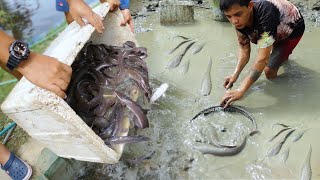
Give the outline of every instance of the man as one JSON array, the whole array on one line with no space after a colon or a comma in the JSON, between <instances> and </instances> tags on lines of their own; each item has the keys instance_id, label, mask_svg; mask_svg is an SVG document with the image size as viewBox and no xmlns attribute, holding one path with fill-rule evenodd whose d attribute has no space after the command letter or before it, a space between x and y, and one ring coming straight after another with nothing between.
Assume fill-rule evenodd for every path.
<instances>
[{"instance_id":1,"label":"man","mask_svg":"<svg viewBox=\"0 0 320 180\"><path fill-rule=\"evenodd\" d=\"M0 30L0 66L17 77L18 78L24 76L32 83L40 87L51 91L62 98L66 97L65 92L71 79L72 70L70 66L60 62L54 58L33 52L30 52L27 44L21 41L17 41ZM29 179L32 173L32 171L29 165L9 151L4 145L0 143L0 164L2 169L5 170L10 177L15 180ZM101 17L95 13L81 0L68 0L70 7L70 12L75 19L79 24L83 23L81 18L85 18L95 27L97 31L101 33L104 29Z\"/></svg>"},{"instance_id":2,"label":"man","mask_svg":"<svg viewBox=\"0 0 320 180\"><path fill-rule=\"evenodd\" d=\"M225 108L231 103L242 98L245 93L260 76L263 70L268 79L272 79L276 78L279 67L286 61L300 40L304 32L305 26L303 18L300 12L293 4L286 0L259 0L255 1L245 0L220 0L220 8L224 13L228 19L236 29L239 45L238 62L233 74L225 79L224 86L228 90L223 97L221 103ZM252 67L249 74L241 84L239 89L235 90L229 90L237 80L241 72L249 60L251 48L250 47L250 41L253 43L258 45L258 54Z\"/></svg>"},{"instance_id":3,"label":"man","mask_svg":"<svg viewBox=\"0 0 320 180\"><path fill-rule=\"evenodd\" d=\"M133 20L129 9L130 0L100 0L101 3L108 2L110 6L110 11L114 11L115 10L120 6L120 9L123 15L124 19L120 24L122 26L128 24L132 32L134 32ZM69 6L66 0L56 0L56 9L57 11L61 11L65 13L66 20L69 25L74 19L71 12L69 12Z\"/></svg>"}]
</instances>

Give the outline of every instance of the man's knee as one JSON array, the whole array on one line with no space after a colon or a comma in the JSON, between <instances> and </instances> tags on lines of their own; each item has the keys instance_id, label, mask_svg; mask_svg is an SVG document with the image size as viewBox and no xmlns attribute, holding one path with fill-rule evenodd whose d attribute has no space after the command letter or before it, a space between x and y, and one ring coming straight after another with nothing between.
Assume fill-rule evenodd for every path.
<instances>
[{"instance_id":1,"label":"man's knee","mask_svg":"<svg viewBox=\"0 0 320 180\"><path fill-rule=\"evenodd\" d=\"M272 69L268 67L265 67L264 71L265 73L266 78L270 80L273 79L275 79L277 76L278 69Z\"/></svg>"}]
</instances>

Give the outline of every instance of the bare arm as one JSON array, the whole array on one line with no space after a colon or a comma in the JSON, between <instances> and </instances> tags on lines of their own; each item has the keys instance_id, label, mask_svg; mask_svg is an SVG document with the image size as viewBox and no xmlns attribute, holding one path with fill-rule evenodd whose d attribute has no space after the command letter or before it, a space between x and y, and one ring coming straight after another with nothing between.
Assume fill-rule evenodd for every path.
<instances>
[{"instance_id":1,"label":"bare arm","mask_svg":"<svg viewBox=\"0 0 320 180\"><path fill-rule=\"evenodd\" d=\"M114 10L118 9L118 8L120 5L120 0L100 0L101 3L108 2L110 6L110 11L114 11Z\"/></svg>"},{"instance_id":2,"label":"bare arm","mask_svg":"<svg viewBox=\"0 0 320 180\"><path fill-rule=\"evenodd\" d=\"M224 86L227 90L228 89L232 87L234 82L236 82L241 72L248 62L250 58L250 50L251 52L250 42L249 38L237 31L238 41L239 44L238 59L237 65L233 74L225 79Z\"/></svg>"},{"instance_id":3,"label":"bare arm","mask_svg":"<svg viewBox=\"0 0 320 180\"><path fill-rule=\"evenodd\" d=\"M272 45L266 48L259 48L257 57L251 69L249 74L242 83L239 89L244 93L249 89L252 85L260 76L267 64L270 56L270 53L272 49Z\"/></svg>"},{"instance_id":4,"label":"bare arm","mask_svg":"<svg viewBox=\"0 0 320 180\"><path fill-rule=\"evenodd\" d=\"M72 71L71 67L58 61L57 59L47 56L31 52L27 60L25 60L19 64L15 71L11 71L5 68L5 64L6 66L9 56L9 48L14 39L8 35L4 32L0 30L0 64L9 72L13 74L19 79L22 75L26 77L29 81L38 86L53 92L59 96L63 98L67 95L64 92L67 88L70 81Z\"/></svg>"},{"instance_id":5,"label":"bare arm","mask_svg":"<svg viewBox=\"0 0 320 180\"><path fill-rule=\"evenodd\" d=\"M250 46L250 40L242 35L241 33L237 32L239 45L238 62L236 68L234 72L234 75L239 76L243 69L246 65L248 62L250 58L251 47Z\"/></svg>"},{"instance_id":6,"label":"bare arm","mask_svg":"<svg viewBox=\"0 0 320 180\"><path fill-rule=\"evenodd\" d=\"M102 33L104 29L104 27L102 21L102 17L101 17L97 14L93 12L91 8L82 0L67 0L68 3L70 8L70 13L73 18L80 26L84 26L85 24L81 18L84 18L89 21L88 22L94 26L99 33Z\"/></svg>"},{"instance_id":7,"label":"bare arm","mask_svg":"<svg viewBox=\"0 0 320 180\"><path fill-rule=\"evenodd\" d=\"M240 88L236 90L231 91L227 91L223 98L221 102L221 106L222 105L225 107L229 106L231 102L241 99L245 93L260 76L262 72L266 66L268 62L271 50L272 50L272 45L266 48L259 48L258 53L258 55L255 61L249 74L241 84Z\"/></svg>"}]
</instances>

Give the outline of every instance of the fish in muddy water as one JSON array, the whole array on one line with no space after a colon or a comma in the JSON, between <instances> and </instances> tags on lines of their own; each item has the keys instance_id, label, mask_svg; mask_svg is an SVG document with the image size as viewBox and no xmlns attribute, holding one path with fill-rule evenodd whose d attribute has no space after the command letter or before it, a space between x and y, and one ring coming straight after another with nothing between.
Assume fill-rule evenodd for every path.
<instances>
[{"instance_id":1,"label":"fish in muddy water","mask_svg":"<svg viewBox=\"0 0 320 180\"><path fill-rule=\"evenodd\" d=\"M219 140L217 132L216 133L217 129L216 128L212 126L208 126L207 128L202 130L201 132L202 136L207 136L208 139L210 144L216 147L230 148L234 148L237 146L233 145L225 145L220 143Z\"/></svg>"},{"instance_id":2,"label":"fish in muddy water","mask_svg":"<svg viewBox=\"0 0 320 180\"><path fill-rule=\"evenodd\" d=\"M271 157L277 155L280 151L283 145L287 139L296 129L292 129L294 130L289 131L283 139L282 139L273 146L268 150L267 157Z\"/></svg>"},{"instance_id":3,"label":"fish in muddy water","mask_svg":"<svg viewBox=\"0 0 320 180\"><path fill-rule=\"evenodd\" d=\"M211 56L208 64L207 69L203 77L201 85L201 94L205 96L208 96L210 94L212 86L211 77L211 71L212 63L212 59Z\"/></svg>"},{"instance_id":4,"label":"fish in muddy water","mask_svg":"<svg viewBox=\"0 0 320 180\"><path fill-rule=\"evenodd\" d=\"M181 35L177 35L173 37L176 38L181 38L185 40L191 39L189 38Z\"/></svg>"},{"instance_id":5,"label":"fish in muddy water","mask_svg":"<svg viewBox=\"0 0 320 180\"><path fill-rule=\"evenodd\" d=\"M164 83L160 85L153 94L151 98L150 97L150 102L153 103L162 96L164 96L165 93L169 86L167 83Z\"/></svg>"},{"instance_id":6,"label":"fish in muddy water","mask_svg":"<svg viewBox=\"0 0 320 180\"><path fill-rule=\"evenodd\" d=\"M199 151L204 154L209 154L217 156L230 156L235 155L241 152L244 148L245 147L248 136L246 136L242 141L240 144L233 148L229 148L223 147L222 148L216 147L212 145L204 143L201 143L197 142L192 148L198 151Z\"/></svg>"},{"instance_id":7,"label":"fish in muddy water","mask_svg":"<svg viewBox=\"0 0 320 180\"><path fill-rule=\"evenodd\" d=\"M192 48L192 51L191 51L193 55L194 55L200 52L206 44L206 42L200 44L198 44Z\"/></svg>"},{"instance_id":8,"label":"fish in muddy water","mask_svg":"<svg viewBox=\"0 0 320 180\"><path fill-rule=\"evenodd\" d=\"M181 66L180 73L182 74L186 74L188 72L190 64L190 59L189 59Z\"/></svg>"},{"instance_id":9,"label":"fish in muddy water","mask_svg":"<svg viewBox=\"0 0 320 180\"><path fill-rule=\"evenodd\" d=\"M275 126L279 125L278 126L286 127L284 128L289 128L291 127L282 123L277 123L273 125L272 128L272 130Z\"/></svg>"},{"instance_id":10,"label":"fish in muddy water","mask_svg":"<svg viewBox=\"0 0 320 180\"><path fill-rule=\"evenodd\" d=\"M151 159L152 157L155 153L155 151L151 151L141 156L134 159L129 159L125 161L130 164L132 166L137 166L141 164L144 160Z\"/></svg>"},{"instance_id":11,"label":"fish in muddy water","mask_svg":"<svg viewBox=\"0 0 320 180\"><path fill-rule=\"evenodd\" d=\"M300 140L307 130L309 130L310 129L306 129L306 130L304 130L300 132L298 132L294 137L293 135L292 142L296 142L296 141Z\"/></svg>"},{"instance_id":12,"label":"fish in muddy water","mask_svg":"<svg viewBox=\"0 0 320 180\"><path fill-rule=\"evenodd\" d=\"M190 47L196 42L191 42L185 49L182 53L178 55L171 60L169 62L166 68L167 69L172 69L177 67L181 63L182 59L187 52Z\"/></svg>"},{"instance_id":13,"label":"fish in muddy water","mask_svg":"<svg viewBox=\"0 0 320 180\"><path fill-rule=\"evenodd\" d=\"M122 144L136 143L145 141L149 141L150 139L149 137L141 136L115 136L111 137L105 140L105 144L109 145Z\"/></svg>"},{"instance_id":14,"label":"fish in muddy water","mask_svg":"<svg viewBox=\"0 0 320 180\"><path fill-rule=\"evenodd\" d=\"M169 51L168 54L169 56L171 54L181 46L186 43L192 40L186 40L184 41L183 41L180 43L174 48Z\"/></svg>"},{"instance_id":15,"label":"fish in muddy water","mask_svg":"<svg viewBox=\"0 0 320 180\"><path fill-rule=\"evenodd\" d=\"M281 154L280 159L281 160L284 165L287 160L289 155L289 148L288 148Z\"/></svg>"},{"instance_id":16,"label":"fish in muddy water","mask_svg":"<svg viewBox=\"0 0 320 180\"><path fill-rule=\"evenodd\" d=\"M311 158L312 148L310 144L309 151L307 157L304 162L301 168L301 171L300 180L310 180L312 176L311 162Z\"/></svg>"},{"instance_id":17,"label":"fish in muddy water","mask_svg":"<svg viewBox=\"0 0 320 180\"><path fill-rule=\"evenodd\" d=\"M226 108L220 105L217 105L210 107L203 110L196 114L190 121L191 122L195 120L198 117L202 115L206 116L209 114L216 112L223 111L230 112L234 112L239 113L246 117L252 122L253 126L254 126L249 135L251 136L258 133L259 132L258 129L257 124L253 116L250 115L250 113L240 106L232 105L230 105Z\"/></svg>"},{"instance_id":18,"label":"fish in muddy water","mask_svg":"<svg viewBox=\"0 0 320 180\"><path fill-rule=\"evenodd\" d=\"M292 128L285 128L281 130L277 133L277 134L271 137L268 141L271 142L272 141L278 136L285 131L290 129Z\"/></svg>"}]
</instances>

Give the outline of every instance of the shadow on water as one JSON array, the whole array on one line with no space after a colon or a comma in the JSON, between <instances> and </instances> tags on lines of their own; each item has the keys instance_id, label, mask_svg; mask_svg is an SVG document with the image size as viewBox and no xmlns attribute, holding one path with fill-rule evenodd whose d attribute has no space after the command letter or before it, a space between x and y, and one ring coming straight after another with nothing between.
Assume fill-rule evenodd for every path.
<instances>
[{"instance_id":1,"label":"shadow on water","mask_svg":"<svg viewBox=\"0 0 320 180\"><path fill-rule=\"evenodd\" d=\"M1 28L10 33L12 33L12 36L17 39L26 39L31 38L32 32L33 31L31 17L33 14L33 12L39 8L39 2L38 0L34 1L22 1L16 0L10 1L6 0L2 0L1 2L0 0L0 22Z\"/></svg>"}]
</instances>

